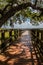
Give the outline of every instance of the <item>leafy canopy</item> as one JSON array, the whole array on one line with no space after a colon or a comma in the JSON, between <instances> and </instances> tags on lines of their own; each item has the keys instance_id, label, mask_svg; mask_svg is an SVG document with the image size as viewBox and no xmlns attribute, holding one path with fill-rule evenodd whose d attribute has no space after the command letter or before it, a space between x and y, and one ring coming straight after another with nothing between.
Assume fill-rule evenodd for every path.
<instances>
[{"instance_id":1,"label":"leafy canopy","mask_svg":"<svg viewBox=\"0 0 43 65\"><path fill-rule=\"evenodd\" d=\"M43 21L43 0L0 0L0 20L2 19L3 20L4 19L5 14L7 14L9 11L14 9L15 11L14 11L15 13L13 14L14 16L12 17L17 20L19 16L20 17L21 14L24 18L23 19L25 19L26 17L31 19L35 21ZM10 18L12 15L9 14L9 16L6 15L6 20L3 21L7 21L9 17ZM18 7L19 9L16 8ZM24 7L24 5L26 6ZM16 11L16 9L18 10ZM20 18L19 18L20 21ZM26 3L24 4L24 3ZM20 9L20 8L22 8ZM26 5L25 4L26 4ZM14 8L15 8L15 9ZM15 11L16 11L16 12ZM15 17L16 17L16 18ZM1 22L1 21L0 22Z\"/></svg>"}]
</instances>

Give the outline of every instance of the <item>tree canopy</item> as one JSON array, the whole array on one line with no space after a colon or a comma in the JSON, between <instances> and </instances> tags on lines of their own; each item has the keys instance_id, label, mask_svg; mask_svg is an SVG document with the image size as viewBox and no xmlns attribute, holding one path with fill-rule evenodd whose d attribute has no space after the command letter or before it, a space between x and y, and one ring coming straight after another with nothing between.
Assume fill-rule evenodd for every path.
<instances>
[{"instance_id":1,"label":"tree canopy","mask_svg":"<svg viewBox=\"0 0 43 65\"><path fill-rule=\"evenodd\" d=\"M20 21L20 15L24 16L23 17L23 21L26 17L31 19L32 20L37 22L38 20L39 22L43 21L43 0L0 0L0 27L11 17L13 16L13 18Z\"/></svg>"}]
</instances>

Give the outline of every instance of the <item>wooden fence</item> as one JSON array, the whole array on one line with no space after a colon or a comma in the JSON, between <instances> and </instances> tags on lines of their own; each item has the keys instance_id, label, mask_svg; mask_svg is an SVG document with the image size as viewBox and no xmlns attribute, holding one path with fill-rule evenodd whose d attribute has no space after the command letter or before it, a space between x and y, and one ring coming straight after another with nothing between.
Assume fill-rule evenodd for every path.
<instances>
[{"instance_id":1,"label":"wooden fence","mask_svg":"<svg viewBox=\"0 0 43 65\"><path fill-rule=\"evenodd\" d=\"M32 34L33 45L35 45L35 46L38 50L41 55L43 55L43 30L32 30L31 34Z\"/></svg>"},{"instance_id":2,"label":"wooden fence","mask_svg":"<svg viewBox=\"0 0 43 65\"><path fill-rule=\"evenodd\" d=\"M0 30L0 50L2 51L3 50L4 51L6 47L7 47L13 43L13 42L17 41L19 37L21 34L21 30L11 29L9 30Z\"/></svg>"}]
</instances>

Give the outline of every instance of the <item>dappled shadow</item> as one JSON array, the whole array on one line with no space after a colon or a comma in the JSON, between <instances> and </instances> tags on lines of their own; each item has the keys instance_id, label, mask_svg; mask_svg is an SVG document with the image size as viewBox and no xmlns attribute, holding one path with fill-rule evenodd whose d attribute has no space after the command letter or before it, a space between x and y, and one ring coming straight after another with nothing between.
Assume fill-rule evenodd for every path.
<instances>
[{"instance_id":1,"label":"dappled shadow","mask_svg":"<svg viewBox=\"0 0 43 65\"><path fill-rule=\"evenodd\" d=\"M43 65L43 62L41 61L40 54L38 52L37 48L34 47L32 43L31 36L24 34L26 35L22 35L18 41L17 43L16 41L16 45L14 42L11 46L8 47L4 53L0 54L0 65ZM37 54L38 54L38 55L37 56Z\"/></svg>"}]
</instances>

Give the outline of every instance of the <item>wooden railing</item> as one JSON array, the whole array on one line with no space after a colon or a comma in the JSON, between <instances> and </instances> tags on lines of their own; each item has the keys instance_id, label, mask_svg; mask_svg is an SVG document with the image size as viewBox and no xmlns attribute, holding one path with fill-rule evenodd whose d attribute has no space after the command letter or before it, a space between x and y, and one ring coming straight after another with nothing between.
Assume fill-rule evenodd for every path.
<instances>
[{"instance_id":1,"label":"wooden railing","mask_svg":"<svg viewBox=\"0 0 43 65\"><path fill-rule=\"evenodd\" d=\"M32 33L32 37L33 43L38 50L41 55L43 55L43 30L32 30L31 35Z\"/></svg>"},{"instance_id":2,"label":"wooden railing","mask_svg":"<svg viewBox=\"0 0 43 65\"><path fill-rule=\"evenodd\" d=\"M0 50L2 51L6 50L4 49L13 43L13 42L17 41L19 37L21 34L21 30L11 29L9 30L0 30Z\"/></svg>"}]
</instances>

